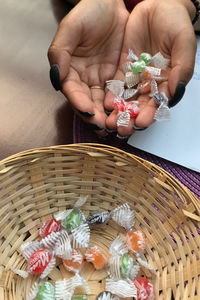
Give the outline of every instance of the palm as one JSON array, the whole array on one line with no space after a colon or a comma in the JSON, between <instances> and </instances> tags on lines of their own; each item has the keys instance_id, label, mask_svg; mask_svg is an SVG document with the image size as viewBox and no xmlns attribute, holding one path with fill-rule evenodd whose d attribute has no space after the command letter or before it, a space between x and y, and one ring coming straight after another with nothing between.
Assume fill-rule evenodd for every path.
<instances>
[{"instance_id":1,"label":"palm","mask_svg":"<svg viewBox=\"0 0 200 300\"><path fill-rule=\"evenodd\" d=\"M191 29L190 21L188 18L187 12L179 17L177 17L176 9L171 5L161 2L161 8L156 0L155 10L152 2L148 1L144 1L133 10L127 23L124 42L118 71L115 76L115 78L123 80L124 75L120 67L127 59L129 49L131 49L138 55L143 52L147 52L153 54L160 52L167 58L171 59L171 64L164 74L165 80L158 85L159 91L165 92L170 100L174 93L176 86L180 79L181 67L183 64L181 61L181 54L177 46L177 39L183 39L183 36L188 37L188 33ZM146 127L153 123L154 115L157 107L153 99L150 99L149 94L138 96L140 111L139 115L135 120L135 125L141 127ZM134 121L132 120L127 128L122 127L117 129L120 135L129 135L133 133L133 127ZM109 128L115 128L117 115L114 111L108 118L106 123ZM112 97L109 92L105 99L105 107L111 108L113 101ZM170 15L170 21L168 22L165 15ZM163 18L165 18L165 22L163 22ZM188 81L190 77L185 80ZM191 36L193 36L190 31Z\"/></svg>"},{"instance_id":2,"label":"palm","mask_svg":"<svg viewBox=\"0 0 200 300\"><path fill-rule=\"evenodd\" d=\"M89 121L105 128L105 123L106 115L104 111L103 101L105 96L104 89L91 89L92 86L99 86L104 87L106 80L112 78L116 72L120 57L124 31L128 16L128 13L124 7L120 5L115 10L111 9L113 5L112 1L108 2L106 0L106 7L103 0L99 1L99 8L97 11L97 1L92 1L90 7L87 12L83 12L82 19L80 20L81 13L79 8L77 18L82 26L81 39L73 51L71 56L69 59L69 71L63 82L62 90L76 110L91 112L95 114ZM76 9L71 16L76 19ZM85 16L87 16L87 22L84 21Z\"/></svg>"}]
</instances>

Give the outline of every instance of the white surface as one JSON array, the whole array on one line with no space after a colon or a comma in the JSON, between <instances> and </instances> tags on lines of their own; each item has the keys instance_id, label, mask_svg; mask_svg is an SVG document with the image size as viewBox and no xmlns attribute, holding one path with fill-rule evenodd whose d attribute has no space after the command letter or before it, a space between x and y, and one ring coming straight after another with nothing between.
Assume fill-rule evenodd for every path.
<instances>
[{"instance_id":1,"label":"white surface","mask_svg":"<svg viewBox=\"0 0 200 300\"><path fill-rule=\"evenodd\" d=\"M137 148L174 162L194 170L200 172L200 38L198 38L198 48L196 58L196 63L193 78L187 86L185 94L183 98L179 103L179 104L170 110L171 114L171 121L155 122L154 124L144 131L134 133L128 140L128 144Z\"/></svg>"}]
</instances>

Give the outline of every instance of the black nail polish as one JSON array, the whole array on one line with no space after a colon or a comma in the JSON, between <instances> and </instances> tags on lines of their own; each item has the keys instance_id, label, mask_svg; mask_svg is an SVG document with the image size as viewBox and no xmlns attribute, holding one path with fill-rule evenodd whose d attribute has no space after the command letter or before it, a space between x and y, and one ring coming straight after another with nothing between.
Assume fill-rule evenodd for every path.
<instances>
[{"instance_id":1,"label":"black nail polish","mask_svg":"<svg viewBox=\"0 0 200 300\"><path fill-rule=\"evenodd\" d=\"M170 108L175 106L175 105L179 103L179 102L182 98L185 92L185 83L183 82L179 82L176 88L175 93L171 100L169 102L169 106Z\"/></svg>"},{"instance_id":2,"label":"black nail polish","mask_svg":"<svg viewBox=\"0 0 200 300\"><path fill-rule=\"evenodd\" d=\"M128 136L122 136L118 134L115 136L121 140L126 140L130 137Z\"/></svg>"},{"instance_id":3,"label":"black nail polish","mask_svg":"<svg viewBox=\"0 0 200 300\"><path fill-rule=\"evenodd\" d=\"M174 295L172 290L171 299L171 300L175 300Z\"/></svg>"},{"instance_id":4,"label":"black nail polish","mask_svg":"<svg viewBox=\"0 0 200 300\"><path fill-rule=\"evenodd\" d=\"M117 129L110 129L106 128L106 132L110 133L108 134L116 133L117 131Z\"/></svg>"},{"instance_id":5,"label":"black nail polish","mask_svg":"<svg viewBox=\"0 0 200 300\"><path fill-rule=\"evenodd\" d=\"M109 111L105 109L104 110L107 116L108 115L109 116L110 115L112 111Z\"/></svg>"},{"instance_id":6,"label":"black nail polish","mask_svg":"<svg viewBox=\"0 0 200 300\"><path fill-rule=\"evenodd\" d=\"M88 124L91 130L98 131L106 129L104 128L106 127L102 127L96 124Z\"/></svg>"},{"instance_id":7,"label":"black nail polish","mask_svg":"<svg viewBox=\"0 0 200 300\"><path fill-rule=\"evenodd\" d=\"M85 117L92 117L96 115L94 113L79 111L81 110L77 110L79 114L80 114Z\"/></svg>"},{"instance_id":8,"label":"black nail polish","mask_svg":"<svg viewBox=\"0 0 200 300\"><path fill-rule=\"evenodd\" d=\"M50 79L52 84L56 91L61 90L60 74L59 70L59 66L55 64L56 65L52 65L50 71Z\"/></svg>"},{"instance_id":9,"label":"black nail polish","mask_svg":"<svg viewBox=\"0 0 200 300\"><path fill-rule=\"evenodd\" d=\"M133 125L133 129L136 131L142 131L148 128L149 127L146 127L142 128L135 125Z\"/></svg>"}]
</instances>

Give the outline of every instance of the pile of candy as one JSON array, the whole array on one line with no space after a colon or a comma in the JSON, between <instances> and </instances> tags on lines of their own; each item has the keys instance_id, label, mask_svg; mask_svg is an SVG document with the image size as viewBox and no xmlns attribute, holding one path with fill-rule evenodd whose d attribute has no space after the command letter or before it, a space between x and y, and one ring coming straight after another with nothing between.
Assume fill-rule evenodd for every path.
<instances>
[{"instance_id":1,"label":"pile of candy","mask_svg":"<svg viewBox=\"0 0 200 300\"><path fill-rule=\"evenodd\" d=\"M25 278L31 274L38 274L40 277L40 284L35 283L32 288L27 298L29 300L55 299L72 300L87 300L87 296L73 296L76 286L83 286L87 295L90 295L90 290L84 278L79 275L84 259L93 265L96 270L100 270L104 268L108 274L106 281L106 291L99 294L96 298L98 300L105 300L132 297L138 300L150 300L154 299L153 285L144 277L137 278L141 266L153 272L153 268L142 258L141 254L144 250L146 246L145 236L142 232L134 229L134 213L130 208L128 204L121 205L110 212L107 211L91 215L86 218L80 207L86 202L87 197L78 199L73 208L55 214L53 219L44 222L39 232L41 239L40 241L28 242L21 246L21 252L27 262L28 266L27 271L11 269L17 274ZM90 241L90 227L101 225L108 223L112 219L126 230L126 235L124 240L120 235L111 243L109 253L105 254L96 245L89 245ZM49 281L43 281L53 269L56 264L56 257L61 258L64 268L68 271L76 274L69 279L55 282L55 288ZM84 255L80 249L85 248Z\"/></svg>"},{"instance_id":2,"label":"pile of candy","mask_svg":"<svg viewBox=\"0 0 200 300\"><path fill-rule=\"evenodd\" d=\"M168 106L168 99L164 92L158 92L158 87L157 82L160 82L166 79L161 73L164 70L166 70L169 64L169 59L164 58L162 54L159 52L152 57L149 53L141 53L138 58L131 49L129 52L127 59L129 60L122 66L125 74L125 78L124 81L116 80L111 80L107 81L107 88L115 95L114 102L114 108L118 114L117 126L122 126L127 127L131 118L136 118L139 113L138 100L133 100L134 96L136 99L139 95L144 94L153 99L159 106L155 114L154 119L158 121L165 120L170 120L170 115ZM132 101L125 102L130 99Z\"/></svg>"}]
</instances>

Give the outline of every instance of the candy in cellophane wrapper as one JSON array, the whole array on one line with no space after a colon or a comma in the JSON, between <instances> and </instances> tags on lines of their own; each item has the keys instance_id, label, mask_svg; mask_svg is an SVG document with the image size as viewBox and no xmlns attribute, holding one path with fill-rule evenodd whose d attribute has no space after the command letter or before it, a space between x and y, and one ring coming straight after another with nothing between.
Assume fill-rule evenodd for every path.
<instances>
[{"instance_id":1,"label":"candy in cellophane wrapper","mask_svg":"<svg viewBox=\"0 0 200 300\"><path fill-rule=\"evenodd\" d=\"M104 211L104 212L97 213L92 215L89 215L87 218L87 224L91 226L93 226L105 224L109 221L110 217L110 213L108 211Z\"/></svg>"},{"instance_id":2,"label":"candy in cellophane wrapper","mask_svg":"<svg viewBox=\"0 0 200 300\"><path fill-rule=\"evenodd\" d=\"M137 300L153 300L155 298L154 295L154 291L152 283L150 283L148 279L143 277L139 278L137 278L134 282L135 285L137 289Z\"/></svg>"},{"instance_id":3,"label":"candy in cellophane wrapper","mask_svg":"<svg viewBox=\"0 0 200 300\"><path fill-rule=\"evenodd\" d=\"M39 284L35 283L34 284L31 289L28 295L27 296L26 300L56 300L55 295L55 287L49 282L40 282Z\"/></svg>"},{"instance_id":4,"label":"candy in cellophane wrapper","mask_svg":"<svg viewBox=\"0 0 200 300\"><path fill-rule=\"evenodd\" d=\"M165 93L163 92L158 92L154 94L153 97L154 100L159 106L155 113L154 118L156 121L169 120L170 118L170 110L168 106L168 99Z\"/></svg>"},{"instance_id":5,"label":"candy in cellophane wrapper","mask_svg":"<svg viewBox=\"0 0 200 300\"><path fill-rule=\"evenodd\" d=\"M85 197L81 197L75 204L73 209L71 209L61 212L55 214L54 217L56 220L60 220L63 227L69 232L71 232L72 246L74 248L84 247L88 247L90 238L90 230L88 225L86 222L86 218L82 211L80 209L81 206L86 202L88 197L87 196Z\"/></svg>"},{"instance_id":6,"label":"candy in cellophane wrapper","mask_svg":"<svg viewBox=\"0 0 200 300\"><path fill-rule=\"evenodd\" d=\"M120 300L120 299L119 297L115 295L110 292L106 291L104 291L102 292L96 296L95 300Z\"/></svg>"},{"instance_id":7,"label":"candy in cellophane wrapper","mask_svg":"<svg viewBox=\"0 0 200 300\"><path fill-rule=\"evenodd\" d=\"M85 257L87 261L87 262L91 262L97 271L98 270L103 269L108 263L108 258L99 250L97 246L93 246L89 248L88 248L85 253Z\"/></svg>"},{"instance_id":8,"label":"candy in cellophane wrapper","mask_svg":"<svg viewBox=\"0 0 200 300\"><path fill-rule=\"evenodd\" d=\"M128 249L125 243L122 238L119 235L112 243L110 247L111 259L110 257L109 263L109 267L108 272L111 277L112 278L118 280L122 278L128 278L132 280L134 280L136 277L139 271L140 267L135 262L131 255L128 253Z\"/></svg>"},{"instance_id":9,"label":"candy in cellophane wrapper","mask_svg":"<svg viewBox=\"0 0 200 300\"><path fill-rule=\"evenodd\" d=\"M68 280L56 281L55 286L55 291L56 299L61 300L71 300L74 293L76 287L81 286L83 286L87 295L90 295L91 293L90 289L85 279L78 274L77 274L73 277L72 277L69 279Z\"/></svg>"},{"instance_id":10,"label":"candy in cellophane wrapper","mask_svg":"<svg viewBox=\"0 0 200 300\"><path fill-rule=\"evenodd\" d=\"M78 249L73 249L72 251L72 255L71 259L66 260L64 259L62 260L63 264L63 265L67 271L74 272L79 272L79 271L81 268L83 264L83 256L80 250Z\"/></svg>"}]
</instances>

